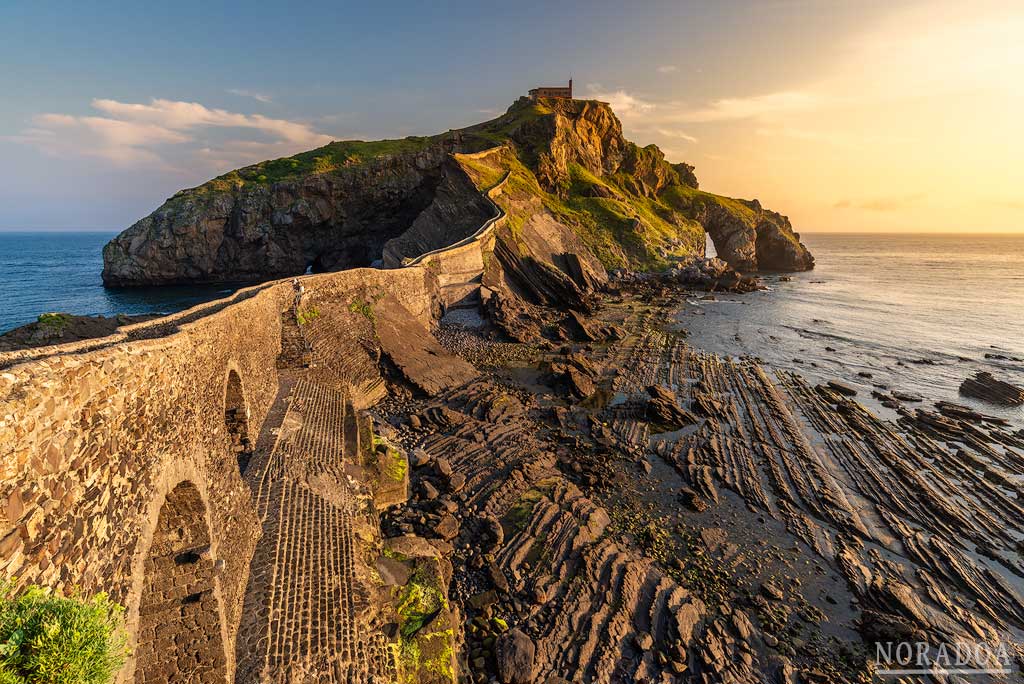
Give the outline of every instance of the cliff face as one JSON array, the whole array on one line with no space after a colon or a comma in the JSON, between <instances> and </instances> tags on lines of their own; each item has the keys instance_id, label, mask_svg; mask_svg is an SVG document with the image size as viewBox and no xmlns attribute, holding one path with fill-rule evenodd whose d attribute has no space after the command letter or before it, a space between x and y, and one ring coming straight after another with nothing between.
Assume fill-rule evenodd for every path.
<instances>
[{"instance_id":1,"label":"cliff face","mask_svg":"<svg viewBox=\"0 0 1024 684\"><path fill-rule=\"evenodd\" d=\"M386 241L403 233L434 200L436 188L443 182L450 146L439 142L413 152L353 164L327 173L314 173L271 183L251 177L258 169L240 171L175 195L156 211L132 226L104 247L104 282L117 285L263 280L305 273L309 268L316 272L366 265L381 256Z\"/></svg>"},{"instance_id":2,"label":"cliff face","mask_svg":"<svg viewBox=\"0 0 1024 684\"><path fill-rule=\"evenodd\" d=\"M225 174L197 188L181 191L150 215L133 225L104 247L103 280L109 285L127 285L260 280L367 265L382 257L388 266L467 237L490 215L490 208L451 155L508 144L536 182L537 200L608 267L655 269L703 253L704 231L710 233L722 258L740 269L800 270L812 267L813 261L783 216L763 210L758 203L733 200L698 190L692 166L668 163L657 146L639 147L624 139L620 123L609 106L592 100L519 100L501 118L434 137L372 142L343 141L292 157L265 162Z\"/></svg>"},{"instance_id":3,"label":"cliff face","mask_svg":"<svg viewBox=\"0 0 1024 684\"><path fill-rule=\"evenodd\" d=\"M582 234L596 237L592 245L608 266L661 267L668 261L703 252L704 232L710 235L722 260L740 270L809 270L814 261L785 216L763 209L757 200L737 200L701 191L692 164L670 164L657 146L639 147L624 138L619 121L607 104L577 100L545 100L545 112L532 124L519 127L510 137L528 154L522 155L544 190L557 196L571 213L577 214L577 227ZM510 112L530 105L518 102Z\"/></svg>"}]
</instances>

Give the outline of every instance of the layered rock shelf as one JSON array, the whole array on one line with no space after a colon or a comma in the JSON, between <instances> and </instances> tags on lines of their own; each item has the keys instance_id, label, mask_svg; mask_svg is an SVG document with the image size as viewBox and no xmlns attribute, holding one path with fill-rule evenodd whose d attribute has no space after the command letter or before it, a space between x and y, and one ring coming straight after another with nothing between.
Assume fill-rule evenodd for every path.
<instances>
[{"instance_id":1,"label":"layered rock shelf","mask_svg":"<svg viewBox=\"0 0 1024 684\"><path fill-rule=\"evenodd\" d=\"M990 403L1008 406L1019 406L1024 405L1024 388L1018 387L1012 384L998 380L989 372L978 372L972 377L965 380L961 385L959 390L961 394Z\"/></svg>"}]
</instances>

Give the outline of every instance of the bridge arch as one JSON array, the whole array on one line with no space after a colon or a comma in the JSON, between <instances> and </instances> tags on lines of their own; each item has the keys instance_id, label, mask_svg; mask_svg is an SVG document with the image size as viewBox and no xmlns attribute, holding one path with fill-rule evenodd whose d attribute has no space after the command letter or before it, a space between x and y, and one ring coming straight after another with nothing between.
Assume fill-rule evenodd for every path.
<instances>
[{"instance_id":1,"label":"bridge arch","mask_svg":"<svg viewBox=\"0 0 1024 684\"><path fill-rule=\"evenodd\" d=\"M229 442L229 448L237 459L240 474L244 474L247 468L253 452L253 444L249 431L249 412L240 375L235 368L229 368L225 381L224 394L224 420Z\"/></svg>"},{"instance_id":2,"label":"bridge arch","mask_svg":"<svg viewBox=\"0 0 1024 684\"><path fill-rule=\"evenodd\" d=\"M151 543L144 561L144 574L139 602L134 681L140 684L160 683L175 684L223 684L227 681L228 665L223 639L223 613L216 581L217 566L214 557L206 504L200 490L192 481L182 480L168 493L160 506Z\"/></svg>"}]
</instances>

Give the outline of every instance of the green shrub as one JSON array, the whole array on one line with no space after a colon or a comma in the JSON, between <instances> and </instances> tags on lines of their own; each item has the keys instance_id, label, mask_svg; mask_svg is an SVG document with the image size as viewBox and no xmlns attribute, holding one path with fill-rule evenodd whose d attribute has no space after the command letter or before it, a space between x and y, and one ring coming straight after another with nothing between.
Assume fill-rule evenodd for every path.
<instances>
[{"instance_id":1,"label":"green shrub","mask_svg":"<svg viewBox=\"0 0 1024 684\"><path fill-rule=\"evenodd\" d=\"M76 596L60 597L41 587L30 586L18 591L11 580L0 581L0 684L109 684L123 664L127 655L127 641L123 620L123 608L101 593L87 599Z\"/></svg>"}]
</instances>

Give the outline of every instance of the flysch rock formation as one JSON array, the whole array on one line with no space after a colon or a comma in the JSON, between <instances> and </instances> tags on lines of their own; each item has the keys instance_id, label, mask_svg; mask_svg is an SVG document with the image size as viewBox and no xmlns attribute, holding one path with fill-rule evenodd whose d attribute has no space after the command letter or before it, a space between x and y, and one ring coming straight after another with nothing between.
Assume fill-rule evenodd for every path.
<instances>
[{"instance_id":1,"label":"flysch rock formation","mask_svg":"<svg viewBox=\"0 0 1024 684\"><path fill-rule=\"evenodd\" d=\"M640 148L623 138L620 122L606 103L577 100L522 100L495 120L434 136L372 142L343 141L287 158L265 162L233 171L195 188L179 192L151 214L121 233L104 248L103 280L110 286L210 282L248 282L369 265L379 260L391 266L467 237L489 216L490 209L452 154L477 152L503 144L512 146L535 180L534 194L609 267L662 268L674 260L703 254L705 229L711 236L722 259L739 270L806 270L814 263L784 216L762 209L758 202L729 199L699 190L691 166L669 164L655 145Z\"/></svg>"}]
</instances>

